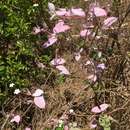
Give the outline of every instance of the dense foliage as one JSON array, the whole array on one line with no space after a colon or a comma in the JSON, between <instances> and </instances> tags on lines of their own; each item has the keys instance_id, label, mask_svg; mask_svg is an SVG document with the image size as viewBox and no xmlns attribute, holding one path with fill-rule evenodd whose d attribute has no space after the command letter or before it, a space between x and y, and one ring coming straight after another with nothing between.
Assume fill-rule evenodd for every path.
<instances>
[{"instance_id":1,"label":"dense foliage","mask_svg":"<svg viewBox=\"0 0 130 130\"><path fill-rule=\"evenodd\" d=\"M9 84L14 83L16 88L26 87L30 86L32 80L37 79L37 76L38 78L41 72L44 80L44 75L46 75L44 71L38 69L36 65L36 62L43 62L47 63L50 59L50 53L49 51L45 54L41 48L40 50L40 46L39 44L43 39L47 39L45 35L36 36L32 35L32 28L35 26L44 26L45 22L47 22L50 27L47 17L48 14L46 10L47 6L47 1L39 1L40 6L36 7L32 5L34 5L36 1L34 1L28 0L30 1L22 0L3 0L5 1L0 1L0 45L1 52L0 59L0 73L1 81L0 79L1 88L1 97L8 95L12 90L9 89ZM35 42L37 41L38 43Z\"/></svg>"}]
</instances>

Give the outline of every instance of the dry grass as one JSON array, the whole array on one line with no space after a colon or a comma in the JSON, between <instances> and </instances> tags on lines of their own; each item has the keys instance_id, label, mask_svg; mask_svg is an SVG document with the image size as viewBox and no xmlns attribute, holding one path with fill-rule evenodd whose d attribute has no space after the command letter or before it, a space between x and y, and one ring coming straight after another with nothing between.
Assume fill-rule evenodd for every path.
<instances>
[{"instance_id":1,"label":"dry grass","mask_svg":"<svg viewBox=\"0 0 130 130\"><path fill-rule=\"evenodd\" d=\"M32 97L16 97L13 99L9 99L8 103L4 106L4 110L7 114L16 110L21 113L21 115L25 116L24 125L29 123L33 130L45 130L45 127L53 127L49 124L52 119L58 119L62 117L65 113L68 117L68 118L66 123L71 122L78 122L78 127L87 127L81 130L89 130L88 125L93 115L90 111L95 104L95 99L98 99L98 104L105 102L111 104L110 108L107 112L107 114L113 117L116 121L112 122L112 130L130 130L130 54L129 56L130 50L130 22L128 17L124 25L120 30L121 32L118 37L118 41L120 44L120 49L115 45L113 50L114 50L112 55L108 57L106 62L107 64L107 70L103 74L100 81L96 84L92 85L85 84L88 74L86 70L83 67L84 60L87 60L89 57L83 54L83 58L80 62L75 62L73 58L72 52L68 51L61 55L67 60L67 65L73 76L68 77L65 82L59 85L51 86L46 85L40 86L45 92L45 97L47 104L46 109L42 111L32 106L27 107L25 102L28 99ZM99 48L104 52L106 51L106 42L110 47L113 38L107 37L106 40L99 42L104 42L104 44L99 44ZM120 5L120 11L124 11L126 9L127 5L130 1L127 0L122 2ZM70 108L74 110L75 114L71 115L69 112ZM92 87L97 87L98 85L99 89L94 91ZM6 118L1 121L5 122ZM30 116L30 120L26 118ZM12 130L8 129L4 128L4 130ZM22 128L24 126L21 126L21 130ZM88 44L90 47L89 43Z\"/></svg>"}]
</instances>

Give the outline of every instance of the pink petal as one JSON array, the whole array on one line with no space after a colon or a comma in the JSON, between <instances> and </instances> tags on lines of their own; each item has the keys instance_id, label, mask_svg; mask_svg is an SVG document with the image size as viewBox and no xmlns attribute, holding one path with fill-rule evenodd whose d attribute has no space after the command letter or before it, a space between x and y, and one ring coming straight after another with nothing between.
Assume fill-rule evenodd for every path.
<instances>
[{"instance_id":1,"label":"pink petal","mask_svg":"<svg viewBox=\"0 0 130 130\"><path fill-rule=\"evenodd\" d=\"M61 65L65 63L65 60L62 58L57 58L53 59L51 62L50 61L51 65L57 66L55 65Z\"/></svg>"},{"instance_id":2,"label":"pink petal","mask_svg":"<svg viewBox=\"0 0 130 130\"><path fill-rule=\"evenodd\" d=\"M72 15L81 16L81 17L85 17L85 11L84 13L83 9L79 8L75 9L71 9Z\"/></svg>"},{"instance_id":3,"label":"pink petal","mask_svg":"<svg viewBox=\"0 0 130 130\"><path fill-rule=\"evenodd\" d=\"M31 130L31 128L27 127L26 126L25 130Z\"/></svg>"},{"instance_id":4,"label":"pink petal","mask_svg":"<svg viewBox=\"0 0 130 130\"><path fill-rule=\"evenodd\" d=\"M57 12L56 10L56 15L61 16L65 16L67 14L67 10L64 8L60 8Z\"/></svg>"},{"instance_id":5,"label":"pink petal","mask_svg":"<svg viewBox=\"0 0 130 130\"><path fill-rule=\"evenodd\" d=\"M31 95L35 97L40 96L43 94L43 90L39 89L38 89Z\"/></svg>"},{"instance_id":6,"label":"pink petal","mask_svg":"<svg viewBox=\"0 0 130 130\"><path fill-rule=\"evenodd\" d=\"M87 65L94 64L89 60L87 61L86 61L85 65Z\"/></svg>"},{"instance_id":7,"label":"pink petal","mask_svg":"<svg viewBox=\"0 0 130 130\"><path fill-rule=\"evenodd\" d=\"M61 71L60 74L70 75L69 71L67 70L65 66L61 65L59 65L55 67L60 71Z\"/></svg>"},{"instance_id":8,"label":"pink petal","mask_svg":"<svg viewBox=\"0 0 130 130\"><path fill-rule=\"evenodd\" d=\"M105 104L101 104L100 107L100 108L102 112L106 110L109 106L108 104L104 103Z\"/></svg>"},{"instance_id":9,"label":"pink petal","mask_svg":"<svg viewBox=\"0 0 130 130\"><path fill-rule=\"evenodd\" d=\"M69 128L66 124L64 127L64 130L69 130Z\"/></svg>"},{"instance_id":10,"label":"pink petal","mask_svg":"<svg viewBox=\"0 0 130 130\"><path fill-rule=\"evenodd\" d=\"M60 9L56 11L56 15L59 16L68 16L66 17L72 16L71 11L69 9L68 11L64 8L60 8Z\"/></svg>"},{"instance_id":11,"label":"pink petal","mask_svg":"<svg viewBox=\"0 0 130 130\"><path fill-rule=\"evenodd\" d=\"M86 37L84 36L88 35L86 36L90 35L91 32L89 30L85 29L86 30L82 30L80 33L80 36L82 37Z\"/></svg>"},{"instance_id":12,"label":"pink petal","mask_svg":"<svg viewBox=\"0 0 130 130\"><path fill-rule=\"evenodd\" d=\"M104 63L100 64L99 65L98 63L97 68L105 69L106 68Z\"/></svg>"},{"instance_id":13,"label":"pink petal","mask_svg":"<svg viewBox=\"0 0 130 130\"><path fill-rule=\"evenodd\" d=\"M38 97L34 97L34 102L36 106L42 109L46 108L45 107L45 103L46 105L44 97L42 96Z\"/></svg>"},{"instance_id":14,"label":"pink petal","mask_svg":"<svg viewBox=\"0 0 130 130\"><path fill-rule=\"evenodd\" d=\"M109 27L119 19L115 17L110 17L106 19L105 18L103 25L105 27Z\"/></svg>"},{"instance_id":15,"label":"pink petal","mask_svg":"<svg viewBox=\"0 0 130 130\"><path fill-rule=\"evenodd\" d=\"M64 24L64 21L59 21L55 26L53 29L54 34L55 33L59 33L64 32L70 29L70 26Z\"/></svg>"},{"instance_id":16,"label":"pink petal","mask_svg":"<svg viewBox=\"0 0 130 130\"><path fill-rule=\"evenodd\" d=\"M98 106L96 106L92 108L91 111L91 112L96 113L101 113L102 112Z\"/></svg>"},{"instance_id":17,"label":"pink petal","mask_svg":"<svg viewBox=\"0 0 130 130\"><path fill-rule=\"evenodd\" d=\"M71 10L68 10L66 14L64 15L68 17L72 16Z\"/></svg>"},{"instance_id":18,"label":"pink petal","mask_svg":"<svg viewBox=\"0 0 130 130\"><path fill-rule=\"evenodd\" d=\"M21 119L20 115L17 115L13 117L10 122L16 122L18 125L19 123L21 120Z\"/></svg>"},{"instance_id":19,"label":"pink petal","mask_svg":"<svg viewBox=\"0 0 130 130\"><path fill-rule=\"evenodd\" d=\"M100 6L98 2L93 2L95 3L91 3L89 6L90 13L91 12L93 12L93 10L95 7L99 7Z\"/></svg>"},{"instance_id":20,"label":"pink petal","mask_svg":"<svg viewBox=\"0 0 130 130\"><path fill-rule=\"evenodd\" d=\"M53 35L47 40L49 41L45 42L43 46L46 48L52 45L57 42L57 37L54 35Z\"/></svg>"},{"instance_id":21,"label":"pink petal","mask_svg":"<svg viewBox=\"0 0 130 130\"><path fill-rule=\"evenodd\" d=\"M97 17L107 16L107 12L103 9L99 7L94 7L93 10L94 15Z\"/></svg>"},{"instance_id":22,"label":"pink petal","mask_svg":"<svg viewBox=\"0 0 130 130\"><path fill-rule=\"evenodd\" d=\"M39 26L35 27L34 26L32 34L36 35L41 32L41 30Z\"/></svg>"}]
</instances>

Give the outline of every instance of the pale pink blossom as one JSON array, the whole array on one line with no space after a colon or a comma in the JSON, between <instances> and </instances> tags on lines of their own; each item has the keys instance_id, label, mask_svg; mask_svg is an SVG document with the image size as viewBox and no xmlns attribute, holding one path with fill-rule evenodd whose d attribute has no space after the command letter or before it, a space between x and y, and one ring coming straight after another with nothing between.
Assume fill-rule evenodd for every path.
<instances>
[{"instance_id":1,"label":"pale pink blossom","mask_svg":"<svg viewBox=\"0 0 130 130\"><path fill-rule=\"evenodd\" d=\"M21 119L20 115L17 115L13 117L10 122L16 122L18 125L19 123L21 120Z\"/></svg>"},{"instance_id":2,"label":"pale pink blossom","mask_svg":"<svg viewBox=\"0 0 130 130\"><path fill-rule=\"evenodd\" d=\"M44 97L42 96L38 96L40 97L34 97L34 104L38 107L42 109L44 109L46 104L45 101Z\"/></svg>"},{"instance_id":3,"label":"pale pink blossom","mask_svg":"<svg viewBox=\"0 0 130 130\"><path fill-rule=\"evenodd\" d=\"M100 63L102 64L98 64L97 67L98 68L105 69L106 68L104 63Z\"/></svg>"},{"instance_id":4,"label":"pale pink blossom","mask_svg":"<svg viewBox=\"0 0 130 130\"><path fill-rule=\"evenodd\" d=\"M55 67L60 71L60 74L70 75L70 73L66 68L66 67L62 65L59 65Z\"/></svg>"},{"instance_id":5,"label":"pale pink blossom","mask_svg":"<svg viewBox=\"0 0 130 130\"><path fill-rule=\"evenodd\" d=\"M70 11L68 11L64 8L60 8L60 9L56 11L56 15L59 16L70 16Z\"/></svg>"},{"instance_id":6,"label":"pale pink blossom","mask_svg":"<svg viewBox=\"0 0 130 130\"><path fill-rule=\"evenodd\" d=\"M66 124L64 127L64 130L69 130L69 128Z\"/></svg>"},{"instance_id":7,"label":"pale pink blossom","mask_svg":"<svg viewBox=\"0 0 130 130\"><path fill-rule=\"evenodd\" d=\"M91 112L96 113L100 113L106 111L106 109L110 106L108 104L104 103L105 104L101 104L98 108L98 106L93 107L91 110Z\"/></svg>"},{"instance_id":8,"label":"pale pink blossom","mask_svg":"<svg viewBox=\"0 0 130 130\"><path fill-rule=\"evenodd\" d=\"M59 16L65 16L69 17L74 16L85 17L85 13L82 8L73 8L69 10L67 10L64 8L60 8L60 9L56 11L56 15Z\"/></svg>"},{"instance_id":9,"label":"pale pink blossom","mask_svg":"<svg viewBox=\"0 0 130 130\"><path fill-rule=\"evenodd\" d=\"M40 27L38 26L36 27L34 27L33 30L32 34L36 35L40 33L42 31Z\"/></svg>"},{"instance_id":10,"label":"pale pink blossom","mask_svg":"<svg viewBox=\"0 0 130 130\"><path fill-rule=\"evenodd\" d=\"M93 2L95 3L91 3L89 6L89 11L92 12L94 11L92 10L96 7L100 7L99 3L97 2Z\"/></svg>"},{"instance_id":11,"label":"pale pink blossom","mask_svg":"<svg viewBox=\"0 0 130 130\"><path fill-rule=\"evenodd\" d=\"M27 127L26 126L25 130L31 130L31 128Z\"/></svg>"},{"instance_id":12,"label":"pale pink blossom","mask_svg":"<svg viewBox=\"0 0 130 130\"><path fill-rule=\"evenodd\" d=\"M39 89L35 90L35 92L31 95L34 97L40 96L44 93L43 90Z\"/></svg>"},{"instance_id":13,"label":"pale pink blossom","mask_svg":"<svg viewBox=\"0 0 130 130\"><path fill-rule=\"evenodd\" d=\"M64 32L70 29L70 26L67 25L63 22L65 21L60 20L55 26L53 29L54 34L55 33L59 33Z\"/></svg>"},{"instance_id":14,"label":"pale pink blossom","mask_svg":"<svg viewBox=\"0 0 130 130\"><path fill-rule=\"evenodd\" d=\"M57 42L57 37L53 34L49 37L48 41L43 44L43 47L46 48L52 45Z\"/></svg>"},{"instance_id":15,"label":"pale pink blossom","mask_svg":"<svg viewBox=\"0 0 130 130\"><path fill-rule=\"evenodd\" d=\"M107 16L107 14L106 10L103 9L99 7L94 7L93 10L94 15L97 17L102 17Z\"/></svg>"},{"instance_id":16,"label":"pale pink blossom","mask_svg":"<svg viewBox=\"0 0 130 130\"><path fill-rule=\"evenodd\" d=\"M61 65L65 63L66 61L62 58L54 58L51 62L50 61L51 65L57 66L55 65Z\"/></svg>"},{"instance_id":17,"label":"pale pink blossom","mask_svg":"<svg viewBox=\"0 0 130 130\"><path fill-rule=\"evenodd\" d=\"M72 15L83 17L85 17L85 11L84 13L83 9L79 8L75 9L73 8L71 9Z\"/></svg>"},{"instance_id":18,"label":"pale pink blossom","mask_svg":"<svg viewBox=\"0 0 130 130\"><path fill-rule=\"evenodd\" d=\"M106 19L105 19L103 23L103 26L104 28L107 27L105 28L109 27L119 19L116 17L110 17Z\"/></svg>"},{"instance_id":19,"label":"pale pink blossom","mask_svg":"<svg viewBox=\"0 0 130 130\"><path fill-rule=\"evenodd\" d=\"M91 110L91 112L96 113L101 113L102 112L100 108L97 106L93 107Z\"/></svg>"},{"instance_id":20,"label":"pale pink blossom","mask_svg":"<svg viewBox=\"0 0 130 130\"><path fill-rule=\"evenodd\" d=\"M89 60L87 61L86 61L85 65L89 65L93 63Z\"/></svg>"},{"instance_id":21,"label":"pale pink blossom","mask_svg":"<svg viewBox=\"0 0 130 130\"><path fill-rule=\"evenodd\" d=\"M81 31L80 34L81 37L89 36L91 34L90 30L85 29Z\"/></svg>"},{"instance_id":22,"label":"pale pink blossom","mask_svg":"<svg viewBox=\"0 0 130 130\"><path fill-rule=\"evenodd\" d=\"M105 111L106 111L106 110L109 106L109 104L103 103L105 104L101 104L100 107L100 108L102 112Z\"/></svg>"}]
</instances>

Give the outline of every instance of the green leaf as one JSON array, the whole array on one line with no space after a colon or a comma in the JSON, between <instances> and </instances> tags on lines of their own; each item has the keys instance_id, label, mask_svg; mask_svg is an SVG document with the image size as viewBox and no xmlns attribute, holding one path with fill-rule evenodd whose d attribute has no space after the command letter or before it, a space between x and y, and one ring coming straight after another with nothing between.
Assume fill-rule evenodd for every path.
<instances>
[{"instance_id":1,"label":"green leaf","mask_svg":"<svg viewBox=\"0 0 130 130\"><path fill-rule=\"evenodd\" d=\"M105 130L111 130L110 125L111 127L111 124L109 116L105 115L101 115L99 119L99 123L104 129Z\"/></svg>"}]
</instances>

